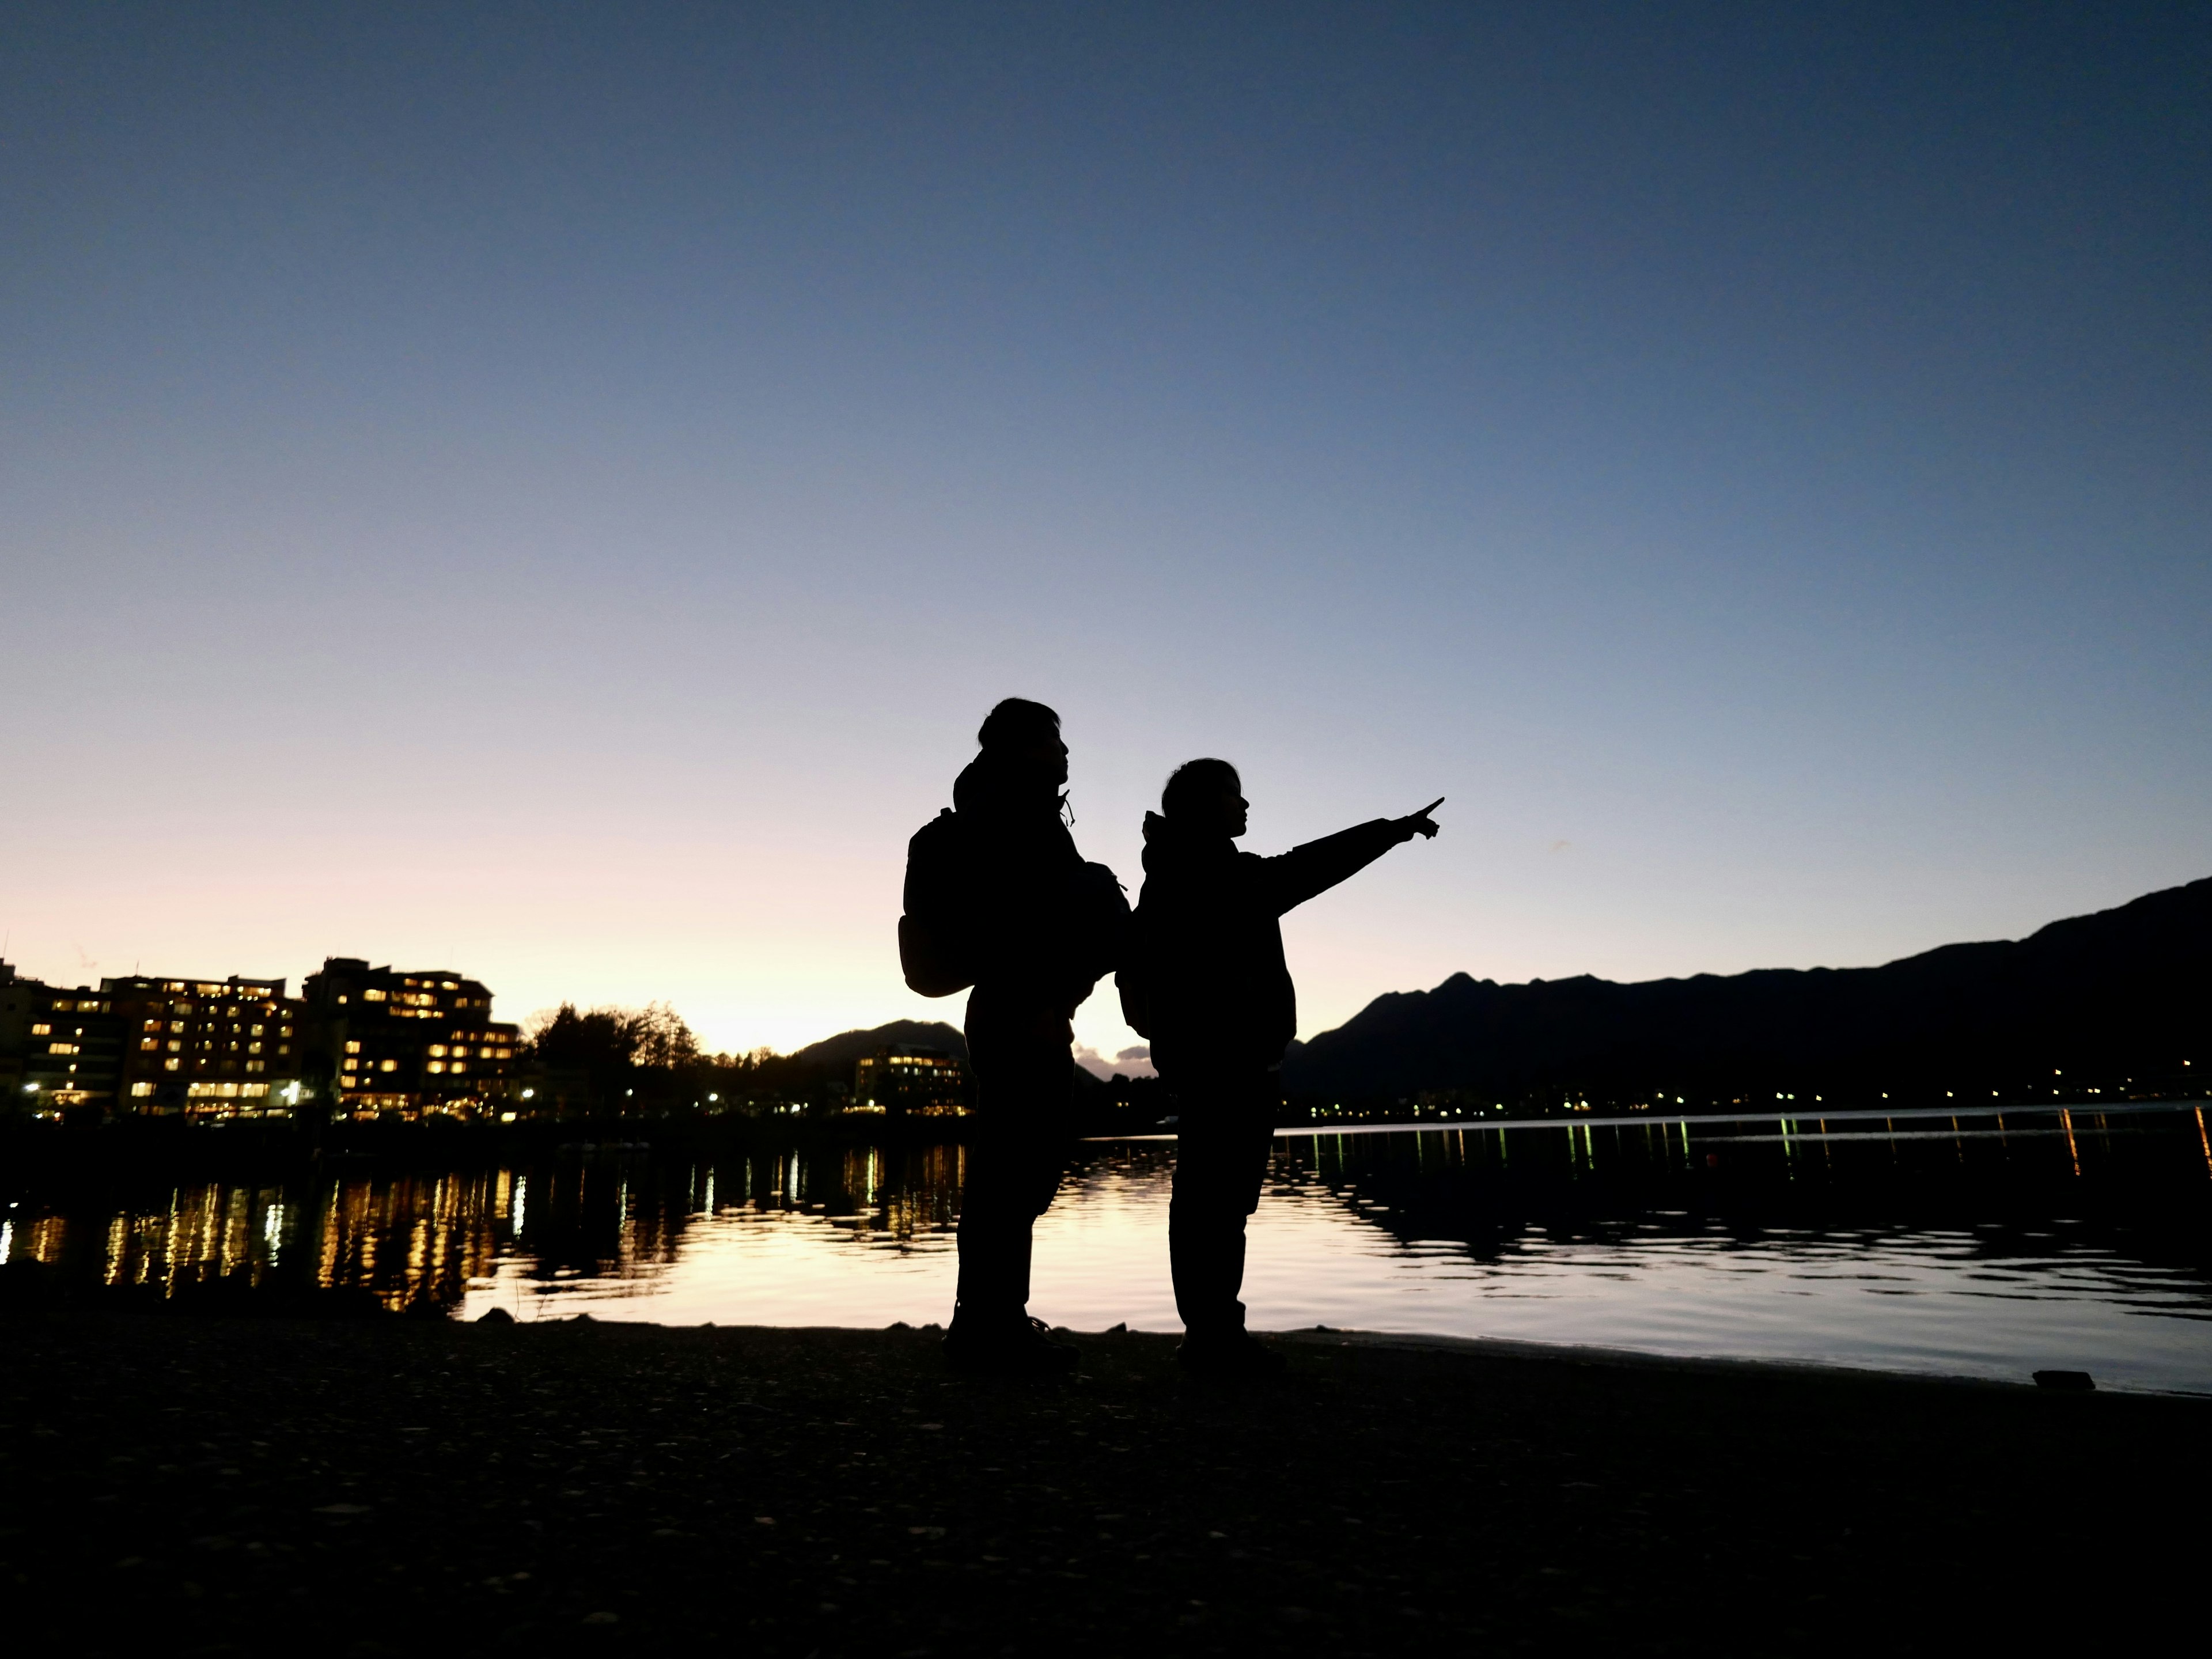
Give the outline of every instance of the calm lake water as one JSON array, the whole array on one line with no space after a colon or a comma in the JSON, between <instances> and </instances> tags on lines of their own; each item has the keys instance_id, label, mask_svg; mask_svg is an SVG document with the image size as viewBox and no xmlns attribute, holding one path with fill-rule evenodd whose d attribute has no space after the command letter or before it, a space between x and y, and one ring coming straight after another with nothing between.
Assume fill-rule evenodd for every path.
<instances>
[{"instance_id":1,"label":"calm lake water","mask_svg":"<svg viewBox=\"0 0 2212 1659\"><path fill-rule=\"evenodd\" d=\"M1330 1327L1611 1346L1668 1354L1771 1358L2015 1380L2043 1367L2089 1370L2102 1386L2212 1393L2212 1150L2203 1106L2087 1106L2066 1109L1733 1121L1635 1119L1284 1135L1254 1224L1246 1297L1255 1328ZM497 1305L523 1320L572 1316L728 1324L925 1324L947 1317L953 1291L962 1149L854 1146L692 1159L580 1146L528 1165L428 1174L335 1174L307 1184L192 1183L70 1203L9 1192L0 1255L37 1258L116 1282L170 1285L225 1276L367 1287L394 1306L427 1298L472 1318ZM1032 1311L1075 1329L1176 1329L1164 1237L1173 1142L1089 1144L1038 1231Z\"/></svg>"}]
</instances>

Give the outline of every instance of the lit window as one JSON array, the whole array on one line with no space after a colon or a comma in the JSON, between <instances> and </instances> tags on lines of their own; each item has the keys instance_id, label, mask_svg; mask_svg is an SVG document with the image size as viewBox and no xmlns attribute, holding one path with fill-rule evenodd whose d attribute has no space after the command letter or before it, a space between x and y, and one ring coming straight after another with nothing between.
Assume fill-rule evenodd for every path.
<instances>
[{"instance_id":1,"label":"lit window","mask_svg":"<svg viewBox=\"0 0 2212 1659\"><path fill-rule=\"evenodd\" d=\"M450 1070L455 1073L459 1073L465 1072L466 1064L463 1061L457 1060L452 1063Z\"/></svg>"},{"instance_id":2,"label":"lit window","mask_svg":"<svg viewBox=\"0 0 2212 1659\"><path fill-rule=\"evenodd\" d=\"M386 1000L386 994L380 989L368 989L362 994L364 1001L383 1001Z\"/></svg>"},{"instance_id":3,"label":"lit window","mask_svg":"<svg viewBox=\"0 0 2212 1659\"><path fill-rule=\"evenodd\" d=\"M47 1052L52 1054L77 1054L80 1051L79 1045L73 1043L55 1042L49 1044Z\"/></svg>"},{"instance_id":4,"label":"lit window","mask_svg":"<svg viewBox=\"0 0 2212 1659\"><path fill-rule=\"evenodd\" d=\"M280 1055L289 1054L289 1044L280 1043L277 1047L276 1053Z\"/></svg>"},{"instance_id":5,"label":"lit window","mask_svg":"<svg viewBox=\"0 0 2212 1659\"><path fill-rule=\"evenodd\" d=\"M151 1095L154 1086L150 1082L142 1081L132 1084L131 1093L133 1097L143 1098Z\"/></svg>"},{"instance_id":6,"label":"lit window","mask_svg":"<svg viewBox=\"0 0 2212 1659\"><path fill-rule=\"evenodd\" d=\"M265 1071L265 1062L259 1060L249 1060L245 1062L245 1070L250 1073Z\"/></svg>"},{"instance_id":7,"label":"lit window","mask_svg":"<svg viewBox=\"0 0 2212 1659\"><path fill-rule=\"evenodd\" d=\"M345 1045L345 1052L349 1054L359 1054L362 1051L362 1043L358 1041L348 1041Z\"/></svg>"},{"instance_id":8,"label":"lit window","mask_svg":"<svg viewBox=\"0 0 2212 1659\"><path fill-rule=\"evenodd\" d=\"M396 1059L388 1058L380 1061L378 1069L385 1073L390 1073L396 1072L398 1068L398 1062Z\"/></svg>"},{"instance_id":9,"label":"lit window","mask_svg":"<svg viewBox=\"0 0 2212 1659\"><path fill-rule=\"evenodd\" d=\"M427 1062L427 1070L433 1074L442 1073L446 1069L444 1061L434 1060Z\"/></svg>"},{"instance_id":10,"label":"lit window","mask_svg":"<svg viewBox=\"0 0 2212 1659\"><path fill-rule=\"evenodd\" d=\"M252 1026L248 1034L252 1036L258 1037L264 1036L264 1026L257 1023Z\"/></svg>"},{"instance_id":11,"label":"lit window","mask_svg":"<svg viewBox=\"0 0 2212 1659\"><path fill-rule=\"evenodd\" d=\"M173 1031L180 1033L187 1030L187 1022L180 1019L172 1021L168 1028Z\"/></svg>"},{"instance_id":12,"label":"lit window","mask_svg":"<svg viewBox=\"0 0 2212 1659\"><path fill-rule=\"evenodd\" d=\"M179 1052L181 1048L181 1041L172 1039L167 1042L167 1048L173 1053Z\"/></svg>"},{"instance_id":13,"label":"lit window","mask_svg":"<svg viewBox=\"0 0 2212 1659\"><path fill-rule=\"evenodd\" d=\"M343 1069L349 1072L357 1070L360 1063L356 1059L349 1057L343 1061Z\"/></svg>"},{"instance_id":14,"label":"lit window","mask_svg":"<svg viewBox=\"0 0 2212 1659\"><path fill-rule=\"evenodd\" d=\"M142 1038L140 1046L142 1051L158 1052L161 1047L160 1040L153 1037Z\"/></svg>"},{"instance_id":15,"label":"lit window","mask_svg":"<svg viewBox=\"0 0 2212 1659\"><path fill-rule=\"evenodd\" d=\"M430 1055L442 1058L447 1052L447 1044L433 1044L428 1047L428 1052Z\"/></svg>"},{"instance_id":16,"label":"lit window","mask_svg":"<svg viewBox=\"0 0 2212 1659\"><path fill-rule=\"evenodd\" d=\"M50 1036L52 1029L51 1024L33 1024L30 1028L30 1034L33 1036Z\"/></svg>"},{"instance_id":17,"label":"lit window","mask_svg":"<svg viewBox=\"0 0 2212 1659\"><path fill-rule=\"evenodd\" d=\"M158 1019L150 1019L143 1022L143 1027L144 1030L158 1032L162 1029L162 1022Z\"/></svg>"},{"instance_id":18,"label":"lit window","mask_svg":"<svg viewBox=\"0 0 2212 1659\"><path fill-rule=\"evenodd\" d=\"M259 1042L252 1042L247 1044L247 1054L258 1054L263 1051L264 1044Z\"/></svg>"},{"instance_id":19,"label":"lit window","mask_svg":"<svg viewBox=\"0 0 2212 1659\"><path fill-rule=\"evenodd\" d=\"M164 1069L172 1072L179 1070L181 1063L179 1060L175 1058L170 1058L164 1060Z\"/></svg>"}]
</instances>

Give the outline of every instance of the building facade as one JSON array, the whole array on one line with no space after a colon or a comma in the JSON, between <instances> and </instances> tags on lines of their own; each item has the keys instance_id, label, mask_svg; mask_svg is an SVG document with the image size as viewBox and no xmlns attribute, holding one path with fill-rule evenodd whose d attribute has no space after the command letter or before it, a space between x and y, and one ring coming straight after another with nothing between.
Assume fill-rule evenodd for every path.
<instances>
[{"instance_id":1,"label":"building facade","mask_svg":"<svg viewBox=\"0 0 2212 1659\"><path fill-rule=\"evenodd\" d=\"M21 1032L15 1089L22 1109L39 1117L60 1117L113 1110L117 1097L123 1041L120 1024L107 997L89 987L60 988L11 977L0 999L11 1010L7 1017Z\"/></svg>"},{"instance_id":2,"label":"building facade","mask_svg":"<svg viewBox=\"0 0 2212 1659\"><path fill-rule=\"evenodd\" d=\"M358 1118L493 1115L509 1104L520 1036L517 1026L491 1020L492 996L486 986L448 970L398 970L352 958L330 958L303 986L310 1036L309 1087L326 1078L344 1115Z\"/></svg>"},{"instance_id":3,"label":"building facade","mask_svg":"<svg viewBox=\"0 0 2212 1659\"><path fill-rule=\"evenodd\" d=\"M20 979L13 965L0 959L0 1115L21 1111L27 1104L23 1086L30 999L34 982Z\"/></svg>"},{"instance_id":4,"label":"building facade","mask_svg":"<svg viewBox=\"0 0 2212 1659\"><path fill-rule=\"evenodd\" d=\"M285 980L233 975L222 980L136 975L103 979L102 994L118 1023L122 1042L115 1109L137 1115L177 1115L214 1119L287 1115L304 1099L301 1063L305 1004L284 995Z\"/></svg>"},{"instance_id":5,"label":"building facade","mask_svg":"<svg viewBox=\"0 0 2212 1659\"><path fill-rule=\"evenodd\" d=\"M969 1109L969 1091L965 1067L957 1058L941 1050L915 1047L884 1048L857 1060L850 1111L891 1115L943 1116L964 1115Z\"/></svg>"}]
</instances>

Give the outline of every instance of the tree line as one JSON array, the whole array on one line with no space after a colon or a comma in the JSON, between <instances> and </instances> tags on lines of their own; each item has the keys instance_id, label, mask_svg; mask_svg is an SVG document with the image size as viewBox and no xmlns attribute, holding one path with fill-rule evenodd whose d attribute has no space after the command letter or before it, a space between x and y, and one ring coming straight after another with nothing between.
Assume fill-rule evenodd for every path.
<instances>
[{"instance_id":1,"label":"tree line","mask_svg":"<svg viewBox=\"0 0 2212 1659\"><path fill-rule=\"evenodd\" d=\"M741 1054L707 1053L683 1018L664 1001L637 1008L605 1006L582 1010L566 1001L550 1013L534 1018L524 1029L525 1054L534 1066L539 1085L564 1106L656 1114L698 1111L752 1111L822 1104L848 1091L850 1081L829 1065L762 1048Z\"/></svg>"}]
</instances>

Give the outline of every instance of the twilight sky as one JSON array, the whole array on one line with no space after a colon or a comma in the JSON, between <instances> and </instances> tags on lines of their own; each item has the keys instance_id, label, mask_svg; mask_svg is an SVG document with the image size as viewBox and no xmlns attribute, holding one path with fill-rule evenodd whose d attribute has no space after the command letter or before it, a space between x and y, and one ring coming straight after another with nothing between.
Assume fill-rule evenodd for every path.
<instances>
[{"instance_id":1,"label":"twilight sky","mask_svg":"<svg viewBox=\"0 0 2212 1659\"><path fill-rule=\"evenodd\" d=\"M43 5L0 9L0 931L23 971L70 982L104 972L305 974L329 953L471 972L512 1019L558 1001L672 1002L714 1047L793 1046L845 1026L959 1012L903 989L892 944L905 837L942 804L993 700L1033 696L1066 715L1079 844L1137 885L1139 818L1173 763L1211 752L1243 767L1261 852L1444 793L1443 830L1291 918L1305 1035L1457 969L1504 980L1875 963L1954 939L2004 937L2212 872L2212 7L2163 6ZM1133 1042L1107 988L1079 1017L1079 1040L1107 1054Z\"/></svg>"}]
</instances>

